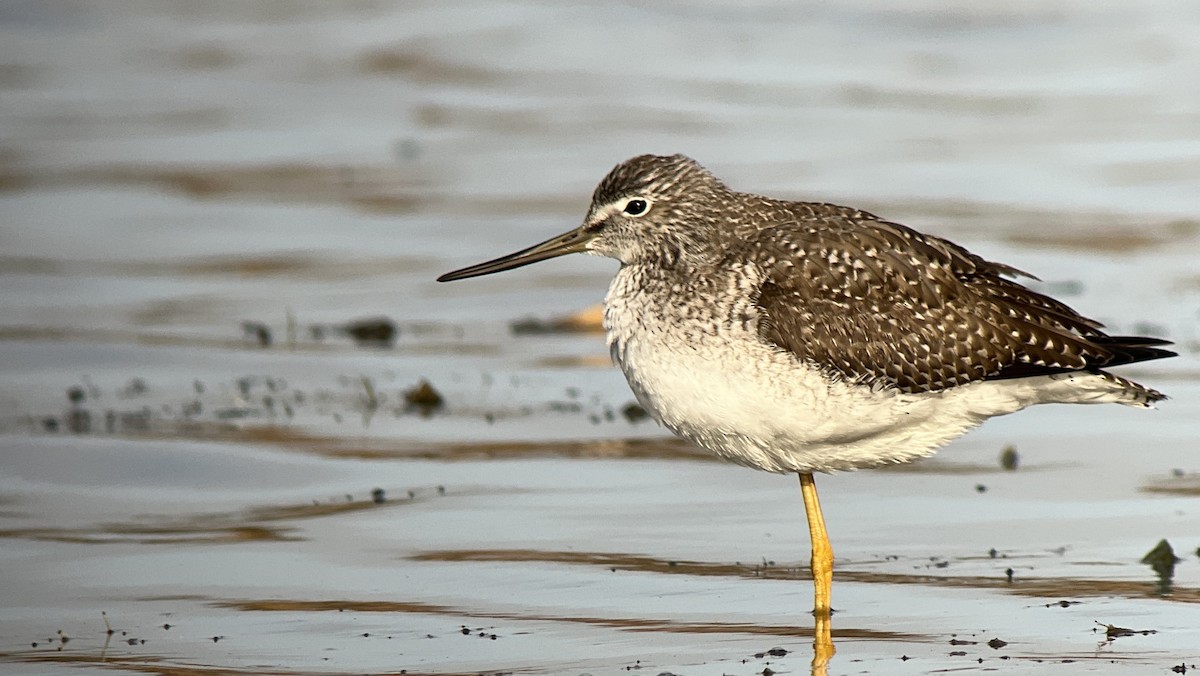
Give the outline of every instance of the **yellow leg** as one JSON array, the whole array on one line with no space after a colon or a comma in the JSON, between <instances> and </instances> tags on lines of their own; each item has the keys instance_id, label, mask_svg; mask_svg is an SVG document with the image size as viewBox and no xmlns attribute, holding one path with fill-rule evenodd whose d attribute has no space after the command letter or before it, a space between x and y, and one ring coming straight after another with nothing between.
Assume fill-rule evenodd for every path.
<instances>
[{"instance_id":1,"label":"yellow leg","mask_svg":"<svg viewBox=\"0 0 1200 676\"><path fill-rule=\"evenodd\" d=\"M811 570L814 581L814 615L827 615L831 612L830 599L833 565L833 551L829 541L812 473L799 474L811 541Z\"/></svg>"},{"instance_id":2,"label":"yellow leg","mask_svg":"<svg viewBox=\"0 0 1200 676\"><path fill-rule=\"evenodd\" d=\"M831 636L831 608L830 601L833 565L833 551L829 541L812 473L801 473L799 475L811 542L811 560L810 565L814 583L814 604L813 613L816 619L814 630L814 654L812 666L812 674L824 674L826 665L835 652Z\"/></svg>"}]
</instances>

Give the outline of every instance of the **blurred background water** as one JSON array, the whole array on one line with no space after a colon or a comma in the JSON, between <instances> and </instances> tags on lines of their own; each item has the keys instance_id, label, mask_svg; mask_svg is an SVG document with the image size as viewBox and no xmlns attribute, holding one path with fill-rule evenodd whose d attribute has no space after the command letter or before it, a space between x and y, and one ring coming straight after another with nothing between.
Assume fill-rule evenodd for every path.
<instances>
[{"instance_id":1,"label":"blurred background water","mask_svg":"<svg viewBox=\"0 0 1200 676\"><path fill-rule=\"evenodd\" d=\"M839 553L851 565L897 555L905 572L932 555L970 559L994 545L1032 556L1069 544L1078 555L1041 575L1118 584L1096 594L1160 632L1087 668L1165 667L1195 654L1195 555L1171 600L1153 594L1153 577L1136 561L1160 536L1197 547L1195 456L1200 330L1200 3L1062 0L1005 3L615 2L15 1L0 5L0 508L3 572L0 651L23 672L101 663L100 609L147 633L171 613L205 625L182 644L178 632L120 654L130 671L217 665L234 670L606 671L641 660L682 673L761 672L763 634L804 646L803 634L744 627L804 627L803 584L705 576L669 580L646 562L620 586L550 554L557 550L636 555L727 563L807 558L793 483L709 462L623 410L632 399L596 334L513 332L514 320L565 316L599 302L614 267L611 261L575 256L482 282L438 286L436 274L522 247L577 225L604 172L632 154L686 152L740 190L857 205L1040 275L1044 289L1120 332L1154 333L1177 341L1182 357L1126 371L1176 397L1153 415L1103 409L1033 411L995 423L945 451L923 474L868 473L834 478L827 508ZM1014 621L1028 657L1092 654L1094 606L1067 623L1020 615L1025 603L972 585L957 593L925 582L920 612L894 578L851 581L842 633L861 641L841 658L886 661L889 674L950 666L941 645L953 631L970 631L980 597ZM402 656L346 638L364 633L316 619L321 599L353 604L382 596ZM1008 441L1032 445L1038 474L992 476L994 454ZM542 552L470 564L411 556L469 549ZM482 619L511 639L450 645L443 637ZM443 400L429 416L412 396L424 378ZM370 513L373 487L412 509ZM639 640L623 629L651 616L669 627ZM981 563L966 577L1000 579L1007 564ZM45 645L60 627L90 639ZM243 636L237 649L208 648L223 634ZM493 583L473 594L461 588L464 575ZM303 649L323 640L333 663ZM646 594L677 599L680 605L646 605ZM902 652L941 661L894 662Z\"/></svg>"}]
</instances>

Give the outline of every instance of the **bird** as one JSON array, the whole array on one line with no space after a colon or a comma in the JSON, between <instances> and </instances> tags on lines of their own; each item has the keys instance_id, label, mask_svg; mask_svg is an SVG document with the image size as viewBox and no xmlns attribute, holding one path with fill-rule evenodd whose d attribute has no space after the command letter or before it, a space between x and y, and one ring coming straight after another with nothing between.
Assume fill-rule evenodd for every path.
<instances>
[{"instance_id":1,"label":"bird","mask_svg":"<svg viewBox=\"0 0 1200 676\"><path fill-rule=\"evenodd\" d=\"M724 459L762 471L799 474L811 544L815 616L829 620L833 556L813 474L907 462L925 457L988 419L1043 403L1115 404L1151 408L1166 395L1108 371L1110 367L1175 356L1158 337L1107 335L1102 324L1017 281L1033 275L975 254L957 244L855 208L830 203L791 201L733 190L694 159L679 155L640 155L616 165L597 186L581 226L511 254L441 275L442 282L488 275L576 252L616 259L621 264L605 296L603 320L609 351L642 407L673 433Z\"/></svg>"}]
</instances>

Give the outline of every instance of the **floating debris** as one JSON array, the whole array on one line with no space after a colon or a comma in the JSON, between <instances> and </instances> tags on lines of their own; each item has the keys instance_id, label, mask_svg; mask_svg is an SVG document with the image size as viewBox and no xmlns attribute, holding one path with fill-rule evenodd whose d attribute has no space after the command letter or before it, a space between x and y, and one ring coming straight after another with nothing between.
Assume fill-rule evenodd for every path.
<instances>
[{"instance_id":1,"label":"floating debris","mask_svg":"<svg viewBox=\"0 0 1200 676\"><path fill-rule=\"evenodd\" d=\"M1150 629L1148 630L1136 630L1104 623L1096 622L1097 625L1105 628L1105 635L1107 640L1111 641L1117 638L1138 635L1150 635L1158 633L1157 630Z\"/></svg>"},{"instance_id":2,"label":"floating debris","mask_svg":"<svg viewBox=\"0 0 1200 676\"><path fill-rule=\"evenodd\" d=\"M427 416L444 405L444 398L427 380L422 379L417 386L407 390L403 393L408 409L416 409L422 416Z\"/></svg>"},{"instance_id":3,"label":"floating debris","mask_svg":"<svg viewBox=\"0 0 1200 676\"><path fill-rule=\"evenodd\" d=\"M386 495L384 489L377 487L371 491L372 501L376 504L384 504L387 500Z\"/></svg>"},{"instance_id":4,"label":"floating debris","mask_svg":"<svg viewBox=\"0 0 1200 676\"><path fill-rule=\"evenodd\" d=\"M1019 455L1015 447L1011 444L1005 446L1002 450L999 458L1000 466L1007 471L1014 471L1018 468L1019 462Z\"/></svg>"},{"instance_id":5,"label":"floating debris","mask_svg":"<svg viewBox=\"0 0 1200 676\"><path fill-rule=\"evenodd\" d=\"M272 333L269 327L261 322L253 321L243 321L241 324L244 338L254 340L260 347L265 348L269 347L272 343Z\"/></svg>"},{"instance_id":6,"label":"floating debris","mask_svg":"<svg viewBox=\"0 0 1200 676\"><path fill-rule=\"evenodd\" d=\"M382 347L391 347L394 343L399 332L396 324L386 317L375 317L352 321L342 326L338 329L361 346Z\"/></svg>"},{"instance_id":7,"label":"floating debris","mask_svg":"<svg viewBox=\"0 0 1200 676\"><path fill-rule=\"evenodd\" d=\"M997 650L1008 645L1008 642L998 638L993 638L987 642L987 645L992 648Z\"/></svg>"}]
</instances>

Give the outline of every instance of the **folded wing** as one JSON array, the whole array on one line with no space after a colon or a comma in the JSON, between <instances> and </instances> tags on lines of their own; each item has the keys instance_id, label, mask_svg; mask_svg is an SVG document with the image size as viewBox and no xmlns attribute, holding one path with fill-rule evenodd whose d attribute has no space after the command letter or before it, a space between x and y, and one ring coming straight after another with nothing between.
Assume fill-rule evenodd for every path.
<instances>
[{"instance_id":1,"label":"folded wing","mask_svg":"<svg viewBox=\"0 0 1200 676\"><path fill-rule=\"evenodd\" d=\"M1107 336L1098 322L1082 316L1066 305L1005 277L1024 274L1014 268L985 260L952 243L860 212L832 211L825 215L757 231L728 260L749 260L760 269L763 279L756 298L759 338L849 380L892 387L907 392L935 391L983 379L1024 377L1075 370L1089 370L1175 355L1159 347L1170 343L1155 338Z\"/></svg>"}]
</instances>

